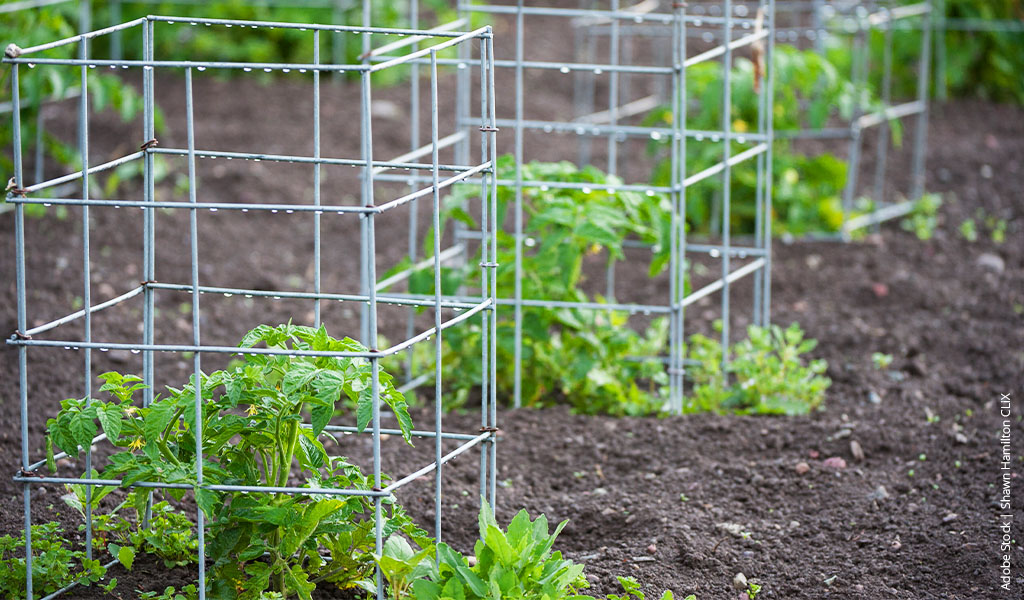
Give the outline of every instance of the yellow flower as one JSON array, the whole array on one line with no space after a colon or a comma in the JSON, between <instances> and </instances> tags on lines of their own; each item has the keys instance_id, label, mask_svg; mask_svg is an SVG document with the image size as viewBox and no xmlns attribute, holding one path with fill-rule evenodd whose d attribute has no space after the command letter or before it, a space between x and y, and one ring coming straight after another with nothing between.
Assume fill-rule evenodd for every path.
<instances>
[{"instance_id":1,"label":"yellow flower","mask_svg":"<svg viewBox=\"0 0 1024 600\"><path fill-rule=\"evenodd\" d=\"M134 451L135 450L139 450L145 446L145 441L140 437L132 441L129 445L129 449Z\"/></svg>"},{"instance_id":2,"label":"yellow flower","mask_svg":"<svg viewBox=\"0 0 1024 600\"><path fill-rule=\"evenodd\" d=\"M589 247L587 254L591 255L595 255L600 253L602 249L602 248L599 244L595 243Z\"/></svg>"},{"instance_id":3,"label":"yellow flower","mask_svg":"<svg viewBox=\"0 0 1024 600\"><path fill-rule=\"evenodd\" d=\"M744 133L748 131L748 126L747 122L738 118L733 122L732 127L735 132Z\"/></svg>"},{"instance_id":4,"label":"yellow flower","mask_svg":"<svg viewBox=\"0 0 1024 600\"><path fill-rule=\"evenodd\" d=\"M247 416L254 416L258 413L258 409L256 405L252 404L254 405L250 405L246 412Z\"/></svg>"}]
</instances>

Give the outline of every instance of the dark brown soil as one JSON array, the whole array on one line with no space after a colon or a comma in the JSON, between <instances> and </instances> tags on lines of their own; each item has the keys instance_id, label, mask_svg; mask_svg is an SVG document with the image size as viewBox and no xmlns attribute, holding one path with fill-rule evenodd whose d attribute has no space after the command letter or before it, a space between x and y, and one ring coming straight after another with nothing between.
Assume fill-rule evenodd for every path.
<instances>
[{"instance_id":1,"label":"dark brown soil","mask_svg":"<svg viewBox=\"0 0 1024 600\"><path fill-rule=\"evenodd\" d=\"M696 594L700 600L737 597L730 584L738 571L762 586L763 598L1017 598L1024 587L1024 551L1013 545L1011 592L1000 591L998 515L1000 394L1013 394L1014 535L1024 528L1024 493L1018 492L1024 407L1024 201L1019 184L1024 174L1024 109L963 100L933 108L926 187L947 196L935 238L923 243L893 224L865 242L774 244L773 320L784 325L796 320L820 343L814 355L827 359L833 384L824 410L804 419L710 416L621 419L577 416L560 409L501 412L499 517L506 521L521 507L555 521L571 519L557 547L587 565L595 594L616 591L614 575L635 575L648 593ZM310 278L310 217L219 212L200 217L201 282L205 284L280 289L301 289ZM306 153L310 145L308 86L295 81L274 86L197 77L197 143L204 148ZM54 215L28 222L27 250L30 326L72 312L81 293L81 213L72 209L63 221ZM91 211L93 299L103 300L139 285L141 215L126 209ZM205 163L199 174L201 199L307 198L310 194L311 168L219 161ZM61 350L29 352L31 451L40 459L45 420L57 411L59 399L82 394L81 355ZM252 302L207 296L203 300L203 342L232 344L254 324L311 320L310 302ZM475 535L477 460L467 457L446 470L444 539L469 551ZM352 218L324 217L324 289L352 291L359 228ZM324 155L355 155L358 149L357 87L325 86ZM3 346L0 356L0 464L13 474L20 462L17 351ZM158 279L170 282L189 282L187 213L160 213ZM4 252L0 267L0 332L15 330L13 217L0 216ZM141 133L108 117L93 125L93 161L122 154L137 145ZM110 341L140 341L138 303L95 315L93 336ZM188 342L191 329L187 295L161 294L159 330L163 342ZM116 572L123 595L188 581L188 570L169 571L143 560L133 573ZM184 146L182 81L171 77L158 82L168 126L160 141L165 147ZM34 518L60 519L72 533L79 523L54 486L33 486ZM405 219L382 218L378 235L382 269L396 263L405 249ZM385 470L402 475L430 461L426 441L414 451L391 439L385 447ZM986 228L974 244L963 239L956 229L979 210L1009 223L1004 244L991 242ZM0 534L22 529L22 487L4 478L0 484ZM380 157L404 151L409 139L401 118L374 122ZM426 480L405 490L399 498L424 526L432 522L433 491ZM95 352L93 372L140 370L136 354ZM334 335L355 334L356 314L333 303L323 313ZM326 173L331 199L350 202L358 189L349 173ZM161 356L157 368L164 383L181 382L190 367L188 360ZM641 297L654 287L639 270L619 269L620 286ZM566 85L536 88L540 106L563 107ZM366 465L368 440L351 437L339 450ZM715 317L715 299L690 311L698 329ZM381 315L385 334L397 340L403 330L401 315ZM447 417L452 429L473 430L479 418L470 414ZM573 157L574 141L550 145L544 158ZM872 366L873 351L895 356L888 370ZM394 88L378 96L403 108L404 91ZM837 455L849 466L830 469L822 461ZM174 175L161 184L161 195L173 194ZM58 329L64 337L81 335L75 324ZM853 440L865 451L861 462L850 453ZM79 590L66 597L95 598L97 591ZM61 472L76 476L82 467L65 465ZM73 121L57 119L73 138ZM741 287L736 303L750 301Z\"/></svg>"}]
</instances>

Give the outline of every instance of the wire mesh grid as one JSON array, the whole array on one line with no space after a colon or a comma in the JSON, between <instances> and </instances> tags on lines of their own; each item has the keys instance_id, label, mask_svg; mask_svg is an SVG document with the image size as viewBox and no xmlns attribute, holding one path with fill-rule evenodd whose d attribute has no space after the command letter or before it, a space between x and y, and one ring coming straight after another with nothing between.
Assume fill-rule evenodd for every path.
<instances>
[{"instance_id":1,"label":"wire mesh grid","mask_svg":"<svg viewBox=\"0 0 1024 600\"><path fill-rule=\"evenodd\" d=\"M821 126L801 126L797 128L775 128L774 135L781 140L813 140L826 143L844 142L848 176L842 194L842 221L836 236L813 234L817 237L848 239L854 232L906 214L924 192L924 163L926 150L931 33L934 26L931 0L912 4L898 2L847 0L834 1L816 0L812 2L775 2L776 24L773 35L777 43L803 47L809 46L824 57L829 44L846 44L852 57L849 78L853 86L850 118L834 120ZM892 120L912 120L914 135L910 147L911 185L898 200L887 182L888 154L896 143L890 134ZM916 68L912 71L914 98L903 101L894 100L894 40L909 33L920 37ZM687 36L706 45L723 43L722 31L710 23L722 15L721 2L689 2L688 12L698 25L688 29ZM671 29L663 25L644 23L619 27L627 58L647 39L661 41L672 37ZM870 130L877 130L874 140L874 163L870 168L869 185L861 181L864 134ZM593 52L595 37L612 35L610 26L589 27L579 45L583 55ZM665 101L664 89L652 96L635 101L629 108L647 110ZM733 9L744 16L756 15L759 8L757 2L736 2ZM882 36L880 64L874 66L870 41L873 35ZM585 103L592 93L589 88L577 93L578 113L585 113ZM865 99L869 89L877 93L879 102L870 106ZM858 198L863 195L873 200L870 209L858 206ZM874 67L878 71L877 82L869 77Z\"/></svg>"},{"instance_id":2,"label":"wire mesh grid","mask_svg":"<svg viewBox=\"0 0 1024 600\"><path fill-rule=\"evenodd\" d=\"M480 493L494 504L496 489L496 462L495 345L495 289L493 283L497 226L494 205L495 121L492 36L490 26L469 31L399 29L150 16L30 48L9 47L3 61L11 65L15 176L7 200L15 205L17 332L7 341L19 350L22 466L14 478L24 485L26 570L32 573L32 486L50 484L80 484L86 488L85 547L91 559L93 524L91 496L96 485L234 493L256 492L323 497L364 496L373 500L376 553L382 552L382 505L398 488L434 472L435 537L441 537L441 474L443 465L476 446L480 451ZM373 419L366 431L373 439L372 489L337 488L306 485L250 486L204 483L203 403L194 401L195 445L194 482L104 480L93 475L93 444L113 441L100 434L84 449L84 475L80 478L46 476L39 471L48 461L33 461L28 428L31 395L28 353L35 348L58 348L83 358L84 397L87 407L94 390L93 352L123 350L142 354L143 407L154 403L155 357L161 353L192 353L193 381L201 387L204 355L310 356L355 359L370 363ZM454 184L474 178L480 187L481 289L476 297L455 301L440 296L440 252L434 254L435 295L419 299L379 293L368 281L377 281L375 220L385 214L415 206L417 199L432 199L433 227L438 228L441 197ZM193 74L208 70L300 72L311 80L313 135L310 155L290 155L206 150L196 146ZM309 215L315 268L310 292L200 285L199 214L218 210ZM238 297L290 298L313 304L313 326L321 325L321 306L328 301L357 303L362 307L362 351L321 351L298 348L221 346L204 342L201 305L213 294ZM80 171L27 186L22 170L19 78L39 64L81 71L81 93L78 104ZM380 439L394 430L381 427L381 360L432 340L436 353L434 430L412 430L411 435L434 440L434 461L386 485L381 470ZM76 206L82 214L82 309L30 329L25 253L25 206L32 204ZM159 60L152 45L155 27L187 26L285 28L309 32L313 62L293 64ZM415 152L390 160L374 159L371 103L373 74L415 62L425 63L430 83L430 142ZM140 151L95 166L89 162L89 72L101 67L141 70L144 108ZM197 162L218 158L305 164L313 168L313 202L204 202L197 197ZM142 283L105 302L93 303L90 261L90 210L133 208L143 211ZM485 339L482 344L481 429L467 434L442 430L441 339L447 329L465 324L478 319ZM459 46L467 56L474 50L480 101L478 114L467 107L467 119L479 137L479 160L449 165L440 160L443 136L439 122L439 53ZM323 73L347 72L359 76L360 155L355 158L327 158L321 154L320 78ZM332 215L360 219L360 289L349 294L324 291L321 279L321 218ZM187 143L185 148L158 147L155 137L155 72L175 69L184 73ZM190 282L158 282L156 220L161 209L188 211ZM385 348L378 333L378 307L390 305L433 309L434 325ZM106 200L92 198L89 176L135 160L143 163L142 198ZM192 338L188 343L165 343L155 325L156 296L170 292L189 294ZM141 301L141 342L93 338L93 314L124 307ZM187 199L158 201L155 194L154 160L159 154L183 157L188 164ZM89 55L90 40L132 28L142 30L142 60L100 59ZM321 169L337 165L356 168L362 183L357 203L323 203ZM366 57L360 64L336 64L319 60L320 36L361 35ZM392 168L426 173L427 185L381 203L375 196L375 179ZM199 597L206 597L206 552L204 511L196 510ZM79 182L79 198L51 198L47 191L66 182ZM77 44L78 58L46 58L46 50ZM61 326L80 321L82 335L60 335ZM363 428L328 424L326 432L355 433ZM32 578L27 576L26 597L33 597ZM442 441L455 442L456 448L443 452ZM373 41L382 38L392 40L374 50ZM375 582L380 597L382 582L378 569ZM69 587L45 596L56 597Z\"/></svg>"},{"instance_id":3,"label":"wire mesh grid","mask_svg":"<svg viewBox=\"0 0 1024 600\"><path fill-rule=\"evenodd\" d=\"M585 2L578 8L524 2L459 4L461 13L504 21L515 41L511 57L494 62L499 79L503 70L512 76L511 106L499 114L496 124L513 130L514 177L497 180L516 192L512 207L515 251L515 287L499 294L498 305L509 306L514 315L514 406L522 403L523 324L525 307L552 311L567 308L669 317L668 354L658 358L666 365L669 379L665 409L680 413L684 408L684 317L686 308L719 293L723 345L730 341L734 309L729 290L739 281L751 277L753 303L747 323L768 323L770 316L770 253L771 169L771 102L773 1L759 2L761 18L741 17L731 1L722 2L722 16L697 18L689 13L685 3L646 2L628 7L615 0L608 2ZM616 302L615 266L611 262L606 273L605 302L580 302L569 299L524 297L524 247L530 241L524 230L524 195L529 189L638 191L648 196L667 195L670 201L668 285L655 300ZM735 132L725 109L720 125L707 131L692 130L686 123L685 88L688 68L711 61L731 66L735 50L755 45L770 59L758 97L758 118L753 131ZM541 157L552 136L576 137L580 146L579 163L603 166L615 179L609 184L529 180L522 171L526 162ZM558 86L558 79L583 75L603 79L607 108L590 103L588 112L559 119L527 99L528 86ZM603 55L581 56L578 45L572 56L546 56L539 60L527 55L539 41L527 37L534 24L543 19L557 19L562 31L574 31L578 40L581 28L606 27L610 41ZM723 181L725 215L714 238L702 243L688 243L685 229L687 188L712 179ZM729 193L733 167L748 161L756 163L755 233L738 245L734 242L728 217ZM652 185L644 165L642 144L663 139L670 149L671 181L666 185ZM666 32L654 56L631 57L621 50L627 27L653 26ZM718 27L725 42L689 56L684 41L695 23ZM715 277L686 293L687 262L696 255L719 261ZM669 124L660 128L637 122L648 105L650 90L660 90L672 116ZM719 159L697 172L686 172L686 154L708 148L718 148ZM728 107L732 82L729 68L722 68L722 103ZM626 240L629 247L650 249L638 241ZM646 81L630 86L630 82L641 77ZM600 143L601 155L591 152Z\"/></svg>"}]
</instances>

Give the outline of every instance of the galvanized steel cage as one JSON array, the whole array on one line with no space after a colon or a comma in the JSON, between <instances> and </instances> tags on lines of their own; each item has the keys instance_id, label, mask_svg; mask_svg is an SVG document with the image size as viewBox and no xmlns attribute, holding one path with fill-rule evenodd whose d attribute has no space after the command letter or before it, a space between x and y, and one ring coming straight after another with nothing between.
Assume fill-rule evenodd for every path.
<instances>
[{"instance_id":1,"label":"galvanized steel cage","mask_svg":"<svg viewBox=\"0 0 1024 600\"><path fill-rule=\"evenodd\" d=\"M51 484L85 484L90 495L94 486L120 485L120 481L92 478L93 450L85 447L84 478L53 477L37 472L46 462L33 460L28 425L29 412L43 405L28 369L28 353L37 348L62 349L83 362L84 398L93 395L93 353L120 350L141 353L143 380L150 385L142 404L152 403L157 353L192 353L192 371L199 382L204 356L253 354L358 357L371 363L374 400L372 424L366 431L372 436L374 490L317 489L315 494L372 496L376 507L376 552L382 549L381 503L401 486L434 472L435 535L441 538L441 466L474 447L480 447L480 493L494 504L496 487L496 455L495 340L495 288L493 284L496 238L494 161L496 144L493 39L490 26L470 31L399 29L150 16L31 48L10 47L4 60L12 71L15 178L7 200L15 205L17 332L7 341L19 349L22 465L14 479L24 485L27 570L32 571L31 503L33 486ZM375 220L388 212L414 209L418 199L432 200L433 227L438 228L441 197L450 186L472 179L480 186L481 226L478 232L482 286L477 295L456 301L440 296L440 235L434 242L438 251L426 267L435 269L435 295L423 299L378 292L376 266ZM298 72L311 84L313 134L308 155L290 155L214 150L196 145L193 93L193 73L207 70ZM312 238L314 275L305 292L200 285L201 249L198 240L199 215L214 211L265 212L309 216L305 234ZM322 352L225 346L206 343L201 331L203 295L309 301L313 311L313 326L321 323L321 307L326 301L355 303L362 307L362 340L368 352ZM394 432L381 426L379 369L381 360L432 339L436 353L434 429L413 432L434 441L434 460L387 485L382 482L380 446L382 435ZM19 80L38 64L81 71L81 92L78 103L80 171L27 185L22 170ZM25 252L25 206L31 204L75 206L82 211L82 309L30 328ZM153 55L154 28L190 26L265 28L287 28L309 32L312 61L303 64L167 61ZM430 142L413 152L387 161L375 157L372 132L372 78L375 73L411 63L419 63L430 81ZM89 71L107 67L141 71L144 106L140 150L102 164L89 164ZM197 194L197 161L231 159L309 165L314 197L310 204L290 198L265 202L201 201ZM90 210L141 209L142 221L141 285L100 303L93 300L90 266ZM444 330L478 320L482 331L481 428L464 434L442 430L441 340ZM463 137L479 140L479 156L456 164L441 161L442 140L448 137L439 124L439 53L453 47L474 60L463 65L479 82L478 107L466 107ZM357 158L324 157L321 152L320 83L322 73L349 72L359 76L360 98L361 150ZM360 219L360 289L329 291L321 283L321 219L330 216ZM191 281L162 283L156 270L158 212L164 209L189 211ZM187 145L179 149L155 144L155 71L183 71L186 106ZM139 198L99 200L91 194L89 176L132 161L143 162L144 184ZM156 296L184 292L191 301L191 342L183 344L165 342L154 324ZM433 309L433 325L385 348L378 333L378 305ZM140 303L142 340L94 339L91 325L94 312L122 309ZM188 166L187 197L159 201L154 194L154 158L159 155L182 157ZM142 60L103 59L89 55L90 40L131 28L141 28L143 39ZM367 57L359 64L336 64L319 60L320 37L324 36L361 35ZM323 201L323 194L338 195L321 181L321 170L332 165L358 169L361 185L357 203ZM389 169L424 173L410 192L381 202L374 182ZM202 418L198 418L196 473L198 486L219 491L310 494L310 487L211 486L203 483ZM203 512L197 509L199 595L205 597L205 549ZM80 194L73 198L52 197L48 192L66 182L79 182ZM77 44L76 59L45 58L48 49ZM83 335L61 335L61 326L79 320L83 326ZM92 555L92 512L87 500L86 551ZM159 480L132 484L155 489L176 486ZM353 434L355 427L330 424L327 430ZM443 453L442 441L457 445ZM27 597L33 597L29 575ZM378 594L383 584L377 571ZM102 433L93 443L104 443Z\"/></svg>"}]
</instances>

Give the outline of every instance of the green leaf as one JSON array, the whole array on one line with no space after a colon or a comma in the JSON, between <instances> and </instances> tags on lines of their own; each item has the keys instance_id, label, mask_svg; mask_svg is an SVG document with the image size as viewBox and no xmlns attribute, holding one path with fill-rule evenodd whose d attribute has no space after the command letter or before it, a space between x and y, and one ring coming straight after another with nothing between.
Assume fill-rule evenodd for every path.
<instances>
[{"instance_id":1,"label":"green leaf","mask_svg":"<svg viewBox=\"0 0 1024 600\"><path fill-rule=\"evenodd\" d=\"M372 419L374 407L374 395L372 390L372 386L366 386L359 394L356 415L357 431L363 432Z\"/></svg>"},{"instance_id":2,"label":"green leaf","mask_svg":"<svg viewBox=\"0 0 1024 600\"><path fill-rule=\"evenodd\" d=\"M122 566L124 566L127 570L131 570L133 565L136 554L136 552L134 548L130 546L119 546L111 542L108 546L108 550L112 556L114 556Z\"/></svg>"},{"instance_id":3,"label":"green leaf","mask_svg":"<svg viewBox=\"0 0 1024 600\"><path fill-rule=\"evenodd\" d=\"M154 444L162 436L163 432L172 421L176 408L171 398L163 401L157 402L151 405L144 419L143 429L144 435L147 445Z\"/></svg>"},{"instance_id":4,"label":"green leaf","mask_svg":"<svg viewBox=\"0 0 1024 600\"><path fill-rule=\"evenodd\" d=\"M311 419L312 433L317 436L323 431L325 427L329 424L334 412L334 406L318 406L311 409Z\"/></svg>"},{"instance_id":5,"label":"green leaf","mask_svg":"<svg viewBox=\"0 0 1024 600\"><path fill-rule=\"evenodd\" d=\"M119 438L122 427L122 409L118 406L111 404L105 404L97 408L97 415L101 425L109 441L116 443Z\"/></svg>"}]
</instances>

